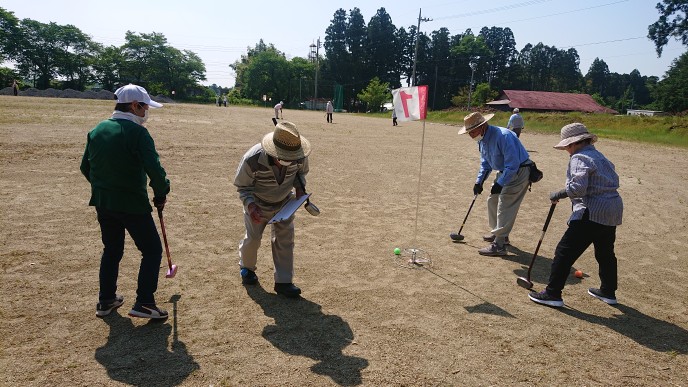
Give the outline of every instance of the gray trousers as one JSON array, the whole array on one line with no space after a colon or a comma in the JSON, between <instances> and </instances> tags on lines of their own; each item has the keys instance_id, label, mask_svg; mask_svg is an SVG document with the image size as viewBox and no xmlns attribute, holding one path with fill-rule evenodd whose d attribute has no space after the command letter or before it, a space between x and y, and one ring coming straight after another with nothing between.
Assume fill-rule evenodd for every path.
<instances>
[{"instance_id":1,"label":"gray trousers","mask_svg":"<svg viewBox=\"0 0 688 387\"><path fill-rule=\"evenodd\" d=\"M274 279L275 283L293 283L294 239L294 215L290 218L282 222L271 224L271 240L272 254L274 265ZM244 212L244 220L246 233L239 245L239 264L241 268L246 268L255 271L257 263L257 253L260 246L262 237L268 221L278 212L279 208L272 210L261 207L264 217L262 222L258 224L253 223L248 213Z\"/></svg>"},{"instance_id":2,"label":"gray trousers","mask_svg":"<svg viewBox=\"0 0 688 387\"><path fill-rule=\"evenodd\" d=\"M516 175L511 182L503 187L501 194L497 195L492 194L487 198L488 214L488 221L492 234L496 236L495 241L499 246L503 246L514 225L518 211L528 189L530 169L527 167L521 167ZM502 172L498 172L496 179L501 176Z\"/></svg>"}]
</instances>

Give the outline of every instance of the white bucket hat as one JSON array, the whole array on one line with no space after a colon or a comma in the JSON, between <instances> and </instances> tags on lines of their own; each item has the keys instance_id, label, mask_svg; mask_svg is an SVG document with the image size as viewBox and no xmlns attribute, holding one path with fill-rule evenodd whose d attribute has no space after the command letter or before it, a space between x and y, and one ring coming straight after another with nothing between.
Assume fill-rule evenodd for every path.
<instances>
[{"instance_id":1,"label":"white bucket hat","mask_svg":"<svg viewBox=\"0 0 688 387\"><path fill-rule=\"evenodd\" d=\"M485 123L495 116L492 114L487 114L484 116L478 112L473 112L464 117L464 126L459 129L458 134L464 134L472 130Z\"/></svg>"},{"instance_id":2,"label":"white bucket hat","mask_svg":"<svg viewBox=\"0 0 688 387\"><path fill-rule=\"evenodd\" d=\"M267 154L278 159L286 161L293 161L301 159L309 155L311 151L311 143L305 138L300 135L294 123L284 121L277 124L273 132L266 134L262 139L261 143Z\"/></svg>"},{"instance_id":3,"label":"white bucket hat","mask_svg":"<svg viewBox=\"0 0 688 387\"><path fill-rule=\"evenodd\" d=\"M146 104L153 108L159 108L164 106L159 103L152 100L146 90L146 89L140 86L131 84L121 87L114 92L117 97L117 103L128 103L137 102Z\"/></svg>"},{"instance_id":4,"label":"white bucket hat","mask_svg":"<svg viewBox=\"0 0 688 387\"><path fill-rule=\"evenodd\" d=\"M588 129L581 123L573 123L564 126L561 130L561 140L558 144L553 147L556 149L565 149L569 145L585 139L591 139L591 143L597 142L597 136L593 134L589 133Z\"/></svg>"}]
</instances>

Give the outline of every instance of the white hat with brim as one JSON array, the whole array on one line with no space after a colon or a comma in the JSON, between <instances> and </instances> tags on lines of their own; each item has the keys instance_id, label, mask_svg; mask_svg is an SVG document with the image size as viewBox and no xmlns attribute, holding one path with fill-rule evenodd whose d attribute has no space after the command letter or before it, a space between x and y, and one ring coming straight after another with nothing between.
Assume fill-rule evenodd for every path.
<instances>
[{"instance_id":1,"label":"white hat with brim","mask_svg":"<svg viewBox=\"0 0 688 387\"><path fill-rule=\"evenodd\" d=\"M121 87L114 92L117 98L117 103L128 103L137 102L145 104L153 108L159 108L164 106L159 103L152 100L146 90L146 89L140 86L131 84Z\"/></svg>"},{"instance_id":2,"label":"white hat with brim","mask_svg":"<svg viewBox=\"0 0 688 387\"><path fill-rule=\"evenodd\" d=\"M563 150L569 145L585 139L591 139L591 144L596 142L598 138L597 135L590 133L586 127L581 123L573 123L564 126L561 130L561 140L558 144L553 147L556 149Z\"/></svg>"},{"instance_id":3,"label":"white hat with brim","mask_svg":"<svg viewBox=\"0 0 688 387\"><path fill-rule=\"evenodd\" d=\"M261 141L261 145L268 155L284 161L293 161L301 159L308 156L311 151L311 145L309 141L300 135L296 127L292 122L284 121L277 124L273 132L266 134Z\"/></svg>"},{"instance_id":4,"label":"white hat with brim","mask_svg":"<svg viewBox=\"0 0 688 387\"><path fill-rule=\"evenodd\" d=\"M478 127L487 122L495 115L491 113L484 116L478 112L473 112L464 117L464 125L459 129L458 134L464 134Z\"/></svg>"}]
</instances>

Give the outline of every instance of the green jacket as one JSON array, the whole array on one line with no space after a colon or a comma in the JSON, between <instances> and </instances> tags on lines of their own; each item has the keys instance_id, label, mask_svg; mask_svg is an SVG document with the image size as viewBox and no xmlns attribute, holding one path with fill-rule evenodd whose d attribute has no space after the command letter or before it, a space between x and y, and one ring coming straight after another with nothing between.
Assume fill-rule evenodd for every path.
<instances>
[{"instance_id":1,"label":"green jacket","mask_svg":"<svg viewBox=\"0 0 688 387\"><path fill-rule=\"evenodd\" d=\"M148 176L155 197L165 197L170 189L170 183L162 166L152 138L146 128L134 122L123 119L106 119L88 133L86 146L80 168L81 172L91 184L92 191L89 205L121 212L137 214L151 213L152 209L148 196L146 185Z\"/></svg>"}]
</instances>

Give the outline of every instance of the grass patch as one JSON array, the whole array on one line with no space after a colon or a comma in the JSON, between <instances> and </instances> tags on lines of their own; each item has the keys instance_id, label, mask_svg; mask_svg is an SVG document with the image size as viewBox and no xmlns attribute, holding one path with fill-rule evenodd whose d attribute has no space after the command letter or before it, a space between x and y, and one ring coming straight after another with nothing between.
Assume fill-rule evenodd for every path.
<instances>
[{"instance_id":1,"label":"grass patch","mask_svg":"<svg viewBox=\"0 0 688 387\"><path fill-rule=\"evenodd\" d=\"M680 116L671 116L653 117L598 114L590 114L578 112L560 113L542 113L522 112L526 125L524 130L532 132L558 134L564 125L575 122L580 122L586 125L591 132L603 138L688 148L688 117ZM463 117L468 113L464 111L434 111L428 113L427 122L443 123L460 126L463 122ZM490 124L506 127L511 112L496 112L494 118L490 120ZM374 115L391 120L391 113L371 113Z\"/></svg>"}]
</instances>

